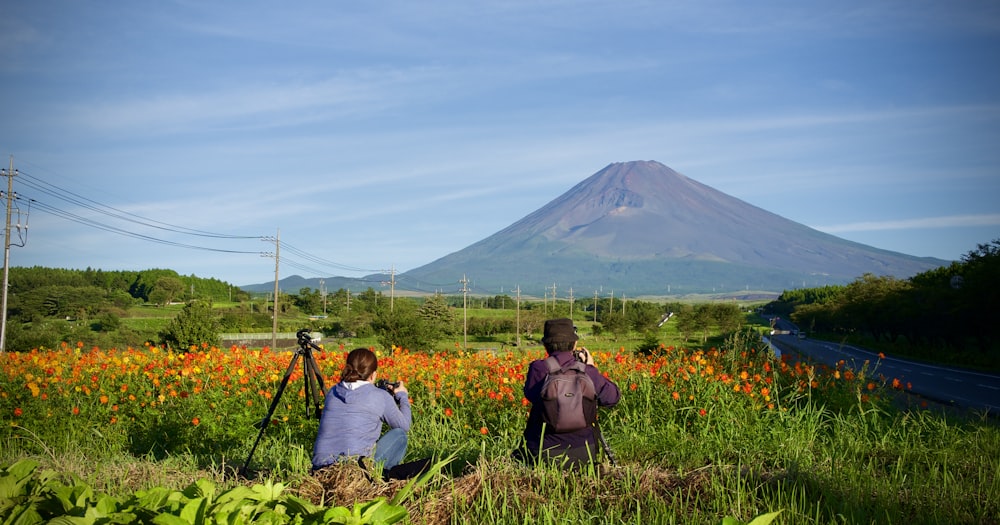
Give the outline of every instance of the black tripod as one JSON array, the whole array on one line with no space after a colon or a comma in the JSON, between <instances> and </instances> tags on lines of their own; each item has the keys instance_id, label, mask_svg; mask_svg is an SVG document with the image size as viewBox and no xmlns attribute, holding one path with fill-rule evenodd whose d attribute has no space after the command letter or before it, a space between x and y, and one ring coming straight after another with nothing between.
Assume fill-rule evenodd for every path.
<instances>
[{"instance_id":1,"label":"black tripod","mask_svg":"<svg viewBox=\"0 0 1000 525\"><path fill-rule=\"evenodd\" d=\"M321 415L321 394L325 394L325 387L323 377L312 353L312 349L321 350L318 346L312 343L308 329L301 329L296 334L299 347L288 366L264 418L254 425L260 431L240 472L245 478L252 457L261 440L292 374L299 358L303 358L306 404L305 409L306 417L310 417L310 399L312 402L315 416L317 420Z\"/></svg>"}]
</instances>

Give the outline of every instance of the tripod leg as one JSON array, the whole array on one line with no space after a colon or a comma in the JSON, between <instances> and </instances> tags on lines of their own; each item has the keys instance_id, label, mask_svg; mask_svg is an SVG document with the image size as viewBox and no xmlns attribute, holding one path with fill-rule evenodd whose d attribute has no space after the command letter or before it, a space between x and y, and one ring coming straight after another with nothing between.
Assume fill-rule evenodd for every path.
<instances>
[{"instance_id":1,"label":"tripod leg","mask_svg":"<svg viewBox=\"0 0 1000 525\"><path fill-rule=\"evenodd\" d=\"M297 352L289 364L270 405L267 413L263 419L257 424L260 430L241 470L241 474L245 476L252 457L264 434L267 427L270 423L273 414L288 383L291 375L295 368L296 363L299 357Z\"/></svg>"},{"instance_id":2,"label":"tripod leg","mask_svg":"<svg viewBox=\"0 0 1000 525\"><path fill-rule=\"evenodd\" d=\"M322 403L320 397L321 394L325 395L325 386L320 369L311 352L306 352L304 359L304 364L306 388L307 415L308 417L308 404L311 397L316 413L317 419L321 414L321 409Z\"/></svg>"}]
</instances>

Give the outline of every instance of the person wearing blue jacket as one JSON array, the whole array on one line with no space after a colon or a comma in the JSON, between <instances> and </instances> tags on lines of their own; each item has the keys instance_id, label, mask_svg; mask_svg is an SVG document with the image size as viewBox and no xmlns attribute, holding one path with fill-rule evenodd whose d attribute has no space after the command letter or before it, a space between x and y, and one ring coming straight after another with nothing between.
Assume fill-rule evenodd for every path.
<instances>
[{"instance_id":1,"label":"person wearing blue jacket","mask_svg":"<svg viewBox=\"0 0 1000 525\"><path fill-rule=\"evenodd\" d=\"M405 385L401 382L392 389L392 393L375 385L378 364L376 355L368 348L357 348L348 354L339 382L327 392L312 457L313 471L349 458L365 457L382 464L383 471L388 471L400 463L406 454L408 433L412 423L411 409ZM382 435L383 422L388 425L389 430Z\"/></svg>"}]
</instances>

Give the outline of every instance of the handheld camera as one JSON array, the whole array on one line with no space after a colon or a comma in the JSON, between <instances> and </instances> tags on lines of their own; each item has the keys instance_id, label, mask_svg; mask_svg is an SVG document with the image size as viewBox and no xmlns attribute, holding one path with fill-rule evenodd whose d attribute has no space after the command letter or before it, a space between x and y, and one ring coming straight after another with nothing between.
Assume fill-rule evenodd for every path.
<instances>
[{"instance_id":1,"label":"handheld camera","mask_svg":"<svg viewBox=\"0 0 1000 525\"><path fill-rule=\"evenodd\" d=\"M376 387L384 390L393 395L395 394L395 388L400 385L400 381L389 381L384 379L380 379L375 382Z\"/></svg>"}]
</instances>

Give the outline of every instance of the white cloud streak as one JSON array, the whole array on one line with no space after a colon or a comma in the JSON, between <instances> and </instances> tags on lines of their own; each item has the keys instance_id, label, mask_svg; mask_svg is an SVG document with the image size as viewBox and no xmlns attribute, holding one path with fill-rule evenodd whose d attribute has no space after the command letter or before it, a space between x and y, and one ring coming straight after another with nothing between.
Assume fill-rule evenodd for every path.
<instances>
[{"instance_id":1,"label":"white cloud streak","mask_svg":"<svg viewBox=\"0 0 1000 525\"><path fill-rule=\"evenodd\" d=\"M1000 226L1000 214L978 214L974 215L964 215L883 221L868 221L826 226L814 226L815 229L832 234L837 233L871 231L902 230L937 228L949 228L987 226Z\"/></svg>"}]
</instances>

